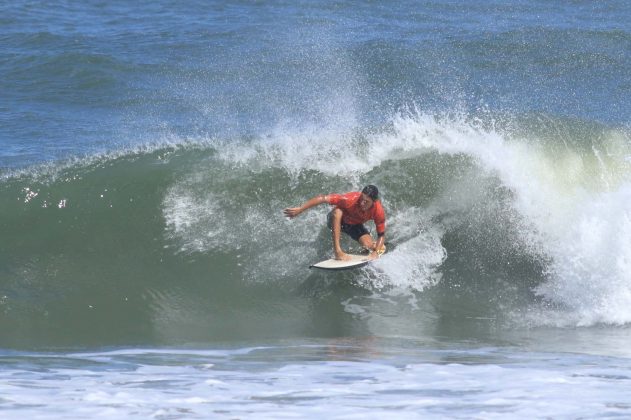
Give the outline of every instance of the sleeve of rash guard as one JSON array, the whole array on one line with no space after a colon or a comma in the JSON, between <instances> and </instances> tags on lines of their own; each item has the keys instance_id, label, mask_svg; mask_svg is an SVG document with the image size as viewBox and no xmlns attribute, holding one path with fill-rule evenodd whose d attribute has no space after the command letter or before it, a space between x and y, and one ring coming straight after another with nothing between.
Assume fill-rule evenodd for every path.
<instances>
[{"instance_id":1,"label":"sleeve of rash guard","mask_svg":"<svg viewBox=\"0 0 631 420\"><path fill-rule=\"evenodd\" d=\"M347 209L351 206L353 202L353 198L352 193L346 193L344 194L330 194L327 196L329 205L334 205L342 209Z\"/></svg>"},{"instance_id":2,"label":"sleeve of rash guard","mask_svg":"<svg viewBox=\"0 0 631 420\"><path fill-rule=\"evenodd\" d=\"M342 198L343 197L339 194L329 194L327 195L326 196L327 202L331 205L335 205L337 206Z\"/></svg>"}]
</instances>

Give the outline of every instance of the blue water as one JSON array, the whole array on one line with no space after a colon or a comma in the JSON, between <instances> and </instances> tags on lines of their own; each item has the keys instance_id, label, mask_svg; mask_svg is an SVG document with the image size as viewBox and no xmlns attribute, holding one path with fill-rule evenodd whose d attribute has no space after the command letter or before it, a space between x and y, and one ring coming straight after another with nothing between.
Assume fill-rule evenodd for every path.
<instances>
[{"instance_id":1,"label":"blue water","mask_svg":"<svg viewBox=\"0 0 631 420\"><path fill-rule=\"evenodd\" d=\"M369 127L378 124L400 107L416 104L427 110L474 112L481 108L514 113L534 112L624 125L628 123L630 78L628 18L629 8L627 2L442 2L409 2L383 3L345 2L337 3L157 2L146 5L110 2L99 4L15 2L2 6L2 132L3 149L0 165L12 167L157 140L169 136L255 136L283 121L329 124L333 115L352 113L359 123Z\"/></svg>"},{"instance_id":2,"label":"blue water","mask_svg":"<svg viewBox=\"0 0 631 420\"><path fill-rule=\"evenodd\" d=\"M0 5L0 372L0 416L4 418L130 418L337 417L380 416L401 418L628 417L631 277L631 5L624 1L495 1L347 2L67 2L16 1ZM379 185L387 215L389 252L366 269L334 274L310 271L308 265L331 254L324 207L288 222L280 211L320 193L354 191L369 183Z\"/></svg>"}]
</instances>

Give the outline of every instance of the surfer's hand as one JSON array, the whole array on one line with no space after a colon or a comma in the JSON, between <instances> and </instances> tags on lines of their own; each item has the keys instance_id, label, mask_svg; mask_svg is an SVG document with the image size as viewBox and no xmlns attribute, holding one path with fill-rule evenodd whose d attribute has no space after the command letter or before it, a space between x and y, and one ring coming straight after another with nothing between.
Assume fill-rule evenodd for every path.
<instances>
[{"instance_id":1,"label":"surfer's hand","mask_svg":"<svg viewBox=\"0 0 631 420\"><path fill-rule=\"evenodd\" d=\"M368 257L369 260L374 260L379 258L380 256L380 254L376 251L374 251L370 253Z\"/></svg>"},{"instance_id":2,"label":"surfer's hand","mask_svg":"<svg viewBox=\"0 0 631 420\"><path fill-rule=\"evenodd\" d=\"M303 210L299 207L294 207L296 208L287 208L283 210L284 215L290 219L295 217L299 215L302 211Z\"/></svg>"}]
</instances>

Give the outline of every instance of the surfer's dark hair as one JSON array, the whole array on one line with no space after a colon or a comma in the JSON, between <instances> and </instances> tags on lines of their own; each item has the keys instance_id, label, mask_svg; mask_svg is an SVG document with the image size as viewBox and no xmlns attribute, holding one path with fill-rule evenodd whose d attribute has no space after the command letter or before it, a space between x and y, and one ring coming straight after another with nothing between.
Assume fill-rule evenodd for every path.
<instances>
[{"instance_id":1,"label":"surfer's dark hair","mask_svg":"<svg viewBox=\"0 0 631 420\"><path fill-rule=\"evenodd\" d=\"M377 200L379 197L379 192L377 187L373 185L369 185L365 187L364 187L362 191L362 193L367 195L368 196L373 200Z\"/></svg>"}]
</instances>

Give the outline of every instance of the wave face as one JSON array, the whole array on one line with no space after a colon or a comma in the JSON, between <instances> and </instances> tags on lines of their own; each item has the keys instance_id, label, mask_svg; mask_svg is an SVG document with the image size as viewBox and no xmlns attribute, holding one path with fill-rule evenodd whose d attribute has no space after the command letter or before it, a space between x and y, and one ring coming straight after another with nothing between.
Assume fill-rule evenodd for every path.
<instances>
[{"instance_id":1,"label":"wave face","mask_svg":"<svg viewBox=\"0 0 631 420\"><path fill-rule=\"evenodd\" d=\"M176 142L18 170L5 170L0 185L0 346L112 345L140 343L164 344L278 337L435 333L470 319L489 319L497 326L628 324L631 320L631 155L629 130L532 114L518 118L501 115L434 115L414 109L394 114L385 125L369 129L343 125L325 126L280 124L262 135L227 141L219 138L183 139ZM309 264L330 255L330 237L325 225L327 208L315 208L292 221L282 218L282 208L298 204L319 193L354 191L369 183L379 185L387 215L390 251L368 269L332 274L308 270Z\"/></svg>"}]
</instances>

